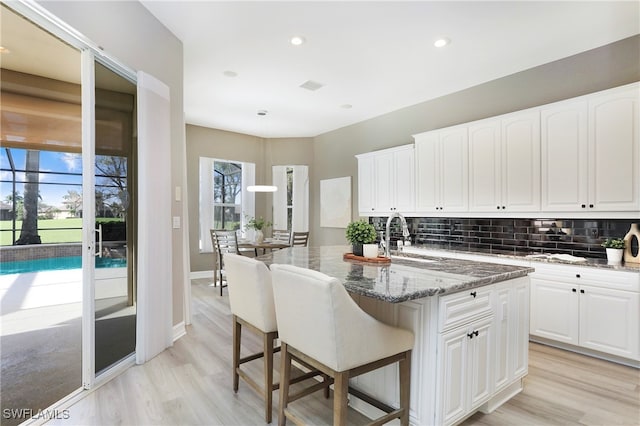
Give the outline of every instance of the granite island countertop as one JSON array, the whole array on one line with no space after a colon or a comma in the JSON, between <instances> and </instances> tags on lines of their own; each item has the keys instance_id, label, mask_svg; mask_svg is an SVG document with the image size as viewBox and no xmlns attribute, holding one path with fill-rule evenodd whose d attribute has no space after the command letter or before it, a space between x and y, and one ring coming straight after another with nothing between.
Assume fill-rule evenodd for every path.
<instances>
[{"instance_id":1,"label":"granite island countertop","mask_svg":"<svg viewBox=\"0 0 640 426\"><path fill-rule=\"evenodd\" d=\"M535 270L530 267L504 265L457 259L425 256L419 258L393 257L391 263L382 265L354 260L343 260L343 254L351 251L351 246L324 246L320 247L293 247L275 251L257 257L268 265L275 264L288 264L315 270L339 279L349 292L395 303L451 293L504 281L524 276Z\"/></svg>"}]
</instances>

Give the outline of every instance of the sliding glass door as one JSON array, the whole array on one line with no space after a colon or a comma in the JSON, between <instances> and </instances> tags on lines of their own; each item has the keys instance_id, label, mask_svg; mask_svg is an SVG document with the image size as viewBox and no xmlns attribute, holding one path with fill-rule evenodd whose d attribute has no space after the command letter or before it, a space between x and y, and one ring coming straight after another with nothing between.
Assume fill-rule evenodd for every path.
<instances>
[{"instance_id":1,"label":"sliding glass door","mask_svg":"<svg viewBox=\"0 0 640 426\"><path fill-rule=\"evenodd\" d=\"M135 352L136 334L136 305L134 273L134 247L136 199L133 189L135 181L135 162L133 156L135 149L135 127L136 85L97 61L95 67L95 226L96 230L95 261L95 374L99 373Z\"/></svg>"},{"instance_id":2,"label":"sliding glass door","mask_svg":"<svg viewBox=\"0 0 640 426\"><path fill-rule=\"evenodd\" d=\"M136 184L136 77L117 72L105 62L96 61L92 52L70 36L68 40L58 28L53 36L42 21L36 24L3 3L0 7L1 29L1 106L0 283L1 409L3 425L19 424L72 393L89 387L112 367L133 354L136 347L136 326L135 239L137 206L134 188Z\"/></svg>"}]
</instances>

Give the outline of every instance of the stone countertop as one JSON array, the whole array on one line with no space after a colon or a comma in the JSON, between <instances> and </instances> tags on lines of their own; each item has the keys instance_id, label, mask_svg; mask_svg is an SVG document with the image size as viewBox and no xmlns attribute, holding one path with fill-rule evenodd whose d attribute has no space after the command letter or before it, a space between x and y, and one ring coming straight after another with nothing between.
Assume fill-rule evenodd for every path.
<instances>
[{"instance_id":1,"label":"stone countertop","mask_svg":"<svg viewBox=\"0 0 640 426\"><path fill-rule=\"evenodd\" d=\"M382 265L354 260L343 260L343 254L351 251L350 246L325 246L321 247L294 247L275 251L257 257L268 265L275 264L288 264L315 270L339 279L350 292L394 303L456 292L525 276L535 269L527 267L495 264L456 259L427 256L420 256L420 258L392 257L391 263Z\"/></svg>"},{"instance_id":2,"label":"stone countertop","mask_svg":"<svg viewBox=\"0 0 640 426\"><path fill-rule=\"evenodd\" d=\"M458 254L476 256L482 256L503 259L510 259L525 262L531 262L534 267L533 262L553 264L560 264L585 267L640 273L640 264L634 263L608 264L606 259L594 258L587 258L583 261L572 261L554 257L550 254L539 253L519 254L491 253L487 253L476 251L453 250L442 248L436 245L421 245L420 244L410 246L408 255L414 249L425 252L423 253L416 253L420 256L438 256L438 253L442 253L441 256L449 256Z\"/></svg>"}]
</instances>

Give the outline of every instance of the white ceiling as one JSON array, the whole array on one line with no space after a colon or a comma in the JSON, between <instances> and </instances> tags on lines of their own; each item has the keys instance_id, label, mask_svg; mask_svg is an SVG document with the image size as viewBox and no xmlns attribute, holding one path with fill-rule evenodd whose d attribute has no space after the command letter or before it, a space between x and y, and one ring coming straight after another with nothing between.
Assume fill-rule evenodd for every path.
<instances>
[{"instance_id":1,"label":"white ceiling","mask_svg":"<svg viewBox=\"0 0 640 426\"><path fill-rule=\"evenodd\" d=\"M469 1L351 2L331 1L319 2L299 1L295 2L142 1L145 7L184 43L184 98L186 122L193 124L265 137L292 137L313 136L600 46L640 33L640 2L515 1L501 2ZM309 91L298 87L308 79L325 84L318 91ZM446 48L436 49L432 42L442 35L453 41ZM308 41L298 48L288 43L292 35L301 35ZM265 117L256 115L259 109L269 111ZM237 73L236 77L224 76L225 70Z\"/></svg>"}]
</instances>

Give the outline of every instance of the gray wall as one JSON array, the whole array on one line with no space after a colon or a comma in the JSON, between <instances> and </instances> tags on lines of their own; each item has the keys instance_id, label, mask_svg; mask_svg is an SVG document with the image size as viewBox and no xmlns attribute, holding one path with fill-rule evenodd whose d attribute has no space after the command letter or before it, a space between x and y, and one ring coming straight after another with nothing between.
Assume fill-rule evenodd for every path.
<instances>
[{"instance_id":1,"label":"gray wall","mask_svg":"<svg viewBox=\"0 0 640 426\"><path fill-rule=\"evenodd\" d=\"M612 44L508 76L446 96L422 103L314 137L314 150L313 173L310 188L310 207L312 211L319 211L319 182L323 179L352 176L352 210L354 219L358 217L357 198L357 161L353 155L414 142L411 135L431 130L511 112L634 82L640 80L640 36L636 36ZM311 223L311 230L316 245L345 244L344 229L320 228L317 214Z\"/></svg>"},{"instance_id":2,"label":"gray wall","mask_svg":"<svg viewBox=\"0 0 640 426\"><path fill-rule=\"evenodd\" d=\"M185 187L183 182L185 142L184 129L183 84L183 50L181 42L138 2L128 1L92 1L88 2L72 1L41 1L41 5L92 41L103 48L105 52L125 65L135 70L142 70L158 78L170 87L171 107L171 164L172 187ZM172 235L172 250L173 325L182 323L184 308L183 289L185 272L183 265L183 255L185 248L183 242L183 229L176 229ZM172 216L182 216L183 202L177 202L172 196Z\"/></svg>"},{"instance_id":3,"label":"gray wall","mask_svg":"<svg viewBox=\"0 0 640 426\"><path fill-rule=\"evenodd\" d=\"M192 125L186 125L187 151L187 178L189 193L189 248L190 252L191 272L202 271L209 271L213 269L213 258L211 253L199 253L199 157L205 157L256 163L256 183L270 184L272 180L271 165L310 165L313 157L312 138L299 138L265 139L253 136ZM256 216L263 216L270 221L272 217L272 196L268 193L256 193Z\"/></svg>"}]
</instances>

